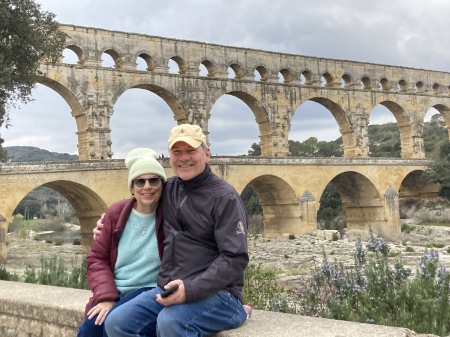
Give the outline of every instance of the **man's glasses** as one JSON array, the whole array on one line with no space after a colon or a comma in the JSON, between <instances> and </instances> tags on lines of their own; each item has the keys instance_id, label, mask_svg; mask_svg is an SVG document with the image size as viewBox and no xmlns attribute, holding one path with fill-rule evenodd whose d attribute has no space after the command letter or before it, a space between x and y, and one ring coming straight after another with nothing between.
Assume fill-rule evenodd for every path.
<instances>
[{"instance_id":1,"label":"man's glasses","mask_svg":"<svg viewBox=\"0 0 450 337\"><path fill-rule=\"evenodd\" d=\"M158 182L162 179L159 177L153 177L151 178L137 178L133 180L134 184L138 187L144 187L146 182L147 180L151 186L156 186L160 183Z\"/></svg>"}]
</instances>

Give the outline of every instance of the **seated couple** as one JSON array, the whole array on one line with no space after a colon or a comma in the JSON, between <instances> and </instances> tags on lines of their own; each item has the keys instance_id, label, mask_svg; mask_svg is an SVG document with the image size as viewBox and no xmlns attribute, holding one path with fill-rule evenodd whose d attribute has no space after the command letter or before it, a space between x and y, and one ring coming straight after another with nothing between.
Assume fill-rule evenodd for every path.
<instances>
[{"instance_id":1,"label":"seated couple","mask_svg":"<svg viewBox=\"0 0 450 337\"><path fill-rule=\"evenodd\" d=\"M249 260L247 244L247 215L240 197L233 187L212 173L209 165L210 151L201 128L195 125L183 124L173 128L169 138L170 163L175 176L167 180L164 170L157 160L157 154L151 149L135 149L126 156L125 163L128 170L128 187L133 197L117 202L110 207L94 232L95 239L87 258L88 280L93 296L86 308L86 317L78 332L78 337L95 336L155 336L164 337L187 336L209 336L217 332L242 326L251 312L251 307L242 305L244 272ZM161 296L163 292L175 286L175 290L168 296Z\"/></svg>"}]
</instances>

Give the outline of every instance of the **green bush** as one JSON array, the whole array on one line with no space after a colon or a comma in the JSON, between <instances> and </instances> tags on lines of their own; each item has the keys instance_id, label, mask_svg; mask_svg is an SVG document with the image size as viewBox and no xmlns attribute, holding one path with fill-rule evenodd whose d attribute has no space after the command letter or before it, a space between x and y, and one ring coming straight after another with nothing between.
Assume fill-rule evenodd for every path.
<instances>
[{"instance_id":1,"label":"green bush","mask_svg":"<svg viewBox=\"0 0 450 337\"><path fill-rule=\"evenodd\" d=\"M401 225L401 232L410 233L414 228L411 226L405 223Z\"/></svg>"},{"instance_id":2,"label":"green bush","mask_svg":"<svg viewBox=\"0 0 450 337\"><path fill-rule=\"evenodd\" d=\"M407 246L405 249L406 252L414 252L415 251L413 247Z\"/></svg>"},{"instance_id":3,"label":"green bush","mask_svg":"<svg viewBox=\"0 0 450 337\"><path fill-rule=\"evenodd\" d=\"M79 264L78 259L72 260L72 268L68 269L65 265L64 259L54 256L48 259L41 256L41 267L36 269L35 267L30 265L26 266L25 272L23 277L7 272L4 266L0 268L0 279L4 280L29 283L66 287L84 289L89 289L86 276L86 271L85 256L83 255Z\"/></svg>"},{"instance_id":4,"label":"green bush","mask_svg":"<svg viewBox=\"0 0 450 337\"><path fill-rule=\"evenodd\" d=\"M289 234L289 239L292 240L296 238L295 235L291 234Z\"/></svg>"},{"instance_id":5,"label":"green bush","mask_svg":"<svg viewBox=\"0 0 450 337\"><path fill-rule=\"evenodd\" d=\"M435 243L433 242L432 244L434 248L441 248L445 247L445 244L439 243Z\"/></svg>"},{"instance_id":6,"label":"green bush","mask_svg":"<svg viewBox=\"0 0 450 337\"><path fill-rule=\"evenodd\" d=\"M244 296L244 303L251 305L254 309L281 312L292 312L290 308L288 299L283 288L278 285L275 272L272 270L263 269L260 264L257 265L249 264L246 269L245 273Z\"/></svg>"}]
</instances>

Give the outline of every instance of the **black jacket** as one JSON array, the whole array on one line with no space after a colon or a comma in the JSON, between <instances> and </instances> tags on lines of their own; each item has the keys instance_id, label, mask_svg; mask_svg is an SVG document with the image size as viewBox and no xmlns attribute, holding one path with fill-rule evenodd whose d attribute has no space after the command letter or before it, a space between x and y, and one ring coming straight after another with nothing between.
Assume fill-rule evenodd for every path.
<instances>
[{"instance_id":1,"label":"black jacket","mask_svg":"<svg viewBox=\"0 0 450 337\"><path fill-rule=\"evenodd\" d=\"M170 178L166 184L163 197L164 230L165 234L164 251L158 279L158 286L163 287L170 281L177 279L183 280L186 292L186 301L190 302L199 300L212 295L221 290L227 290L242 301L243 294L242 289L244 282L244 272L249 260L247 241L248 218L240 196L232 186L215 175L207 164L204 171L198 176L188 181L183 181L177 177Z\"/></svg>"}]
</instances>

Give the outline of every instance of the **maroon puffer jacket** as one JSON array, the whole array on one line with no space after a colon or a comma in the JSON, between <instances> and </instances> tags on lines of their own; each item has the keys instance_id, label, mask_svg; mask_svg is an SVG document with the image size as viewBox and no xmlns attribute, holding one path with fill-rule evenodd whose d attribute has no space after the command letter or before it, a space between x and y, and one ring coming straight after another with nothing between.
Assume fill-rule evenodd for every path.
<instances>
[{"instance_id":1,"label":"maroon puffer jacket","mask_svg":"<svg viewBox=\"0 0 450 337\"><path fill-rule=\"evenodd\" d=\"M114 279L114 268L117 258L119 240L136 199L130 198L118 202L109 207L103 220L104 226L100 235L96 237L86 258L87 268L87 279L93 294L92 302L97 303L105 301L116 301L119 297L118 291ZM164 237L161 201L156 211L156 231L159 255L162 259ZM90 302L85 309L90 310Z\"/></svg>"}]
</instances>

